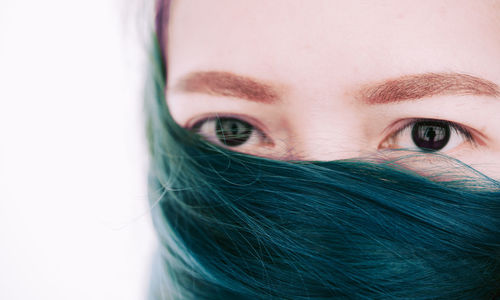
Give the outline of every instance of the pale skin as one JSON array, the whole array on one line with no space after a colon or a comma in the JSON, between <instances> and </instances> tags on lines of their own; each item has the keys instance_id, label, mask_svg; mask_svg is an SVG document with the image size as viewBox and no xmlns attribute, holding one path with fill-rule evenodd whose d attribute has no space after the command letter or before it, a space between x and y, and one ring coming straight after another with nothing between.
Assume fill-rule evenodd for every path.
<instances>
[{"instance_id":1,"label":"pale skin","mask_svg":"<svg viewBox=\"0 0 500 300\"><path fill-rule=\"evenodd\" d=\"M456 158L495 179L500 179L500 45L500 0L414 0L374 1L331 0L181 0L172 3L168 34L168 79L166 93L169 109L175 121L184 128L196 130L212 142L235 151L278 159L329 161L354 157L386 149L405 148L420 149L411 135L417 121L423 129L432 127L432 139L448 127L447 140L437 152ZM223 121L246 130L247 138L231 145L224 144L216 133L216 123ZM406 130L396 131L406 126Z\"/></svg>"}]
</instances>

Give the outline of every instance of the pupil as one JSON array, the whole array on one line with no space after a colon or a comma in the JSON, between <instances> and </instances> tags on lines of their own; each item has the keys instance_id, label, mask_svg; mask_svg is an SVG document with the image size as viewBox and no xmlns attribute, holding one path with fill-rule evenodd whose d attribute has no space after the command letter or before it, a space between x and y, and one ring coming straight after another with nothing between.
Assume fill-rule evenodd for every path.
<instances>
[{"instance_id":1,"label":"pupil","mask_svg":"<svg viewBox=\"0 0 500 300\"><path fill-rule=\"evenodd\" d=\"M236 135L238 132L238 125L235 123L233 123L231 127L231 131L233 135Z\"/></svg>"},{"instance_id":2,"label":"pupil","mask_svg":"<svg viewBox=\"0 0 500 300\"><path fill-rule=\"evenodd\" d=\"M217 137L219 141L228 146L232 146L233 147L241 145L247 141L250 137L253 129L253 126L243 121L237 119L231 118L219 118L216 124L216 131Z\"/></svg>"},{"instance_id":3,"label":"pupil","mask_svg":"<svg viewBox=\"0 0 500 300\"><path fill-rule=\"evenodd\" d=\"M449 140L450 136L450 129L449 125L444 122L438 121L420 121L413 125L412 133L412 137L413 141L417 147L421 148L421 150L432 152L433 151L437 151L445 147Z\"/></svg>"},{"instance_id":4,"label":"pupil","mask_svg":"<svg viewBox=\"0 0 500 300\"><path fill-rule=\"evenodd\" d=\"M433 141L434 141L436 134L434 130L434 128L430 127L428 127L425 134L428 140Z\"/></svg>"}]
</instances>

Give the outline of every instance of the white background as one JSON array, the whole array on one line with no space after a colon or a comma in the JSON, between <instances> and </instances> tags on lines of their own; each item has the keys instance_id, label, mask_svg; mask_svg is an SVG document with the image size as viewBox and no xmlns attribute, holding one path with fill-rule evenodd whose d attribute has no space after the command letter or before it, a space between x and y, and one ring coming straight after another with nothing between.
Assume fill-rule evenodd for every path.
<instances>
[{"instance_id":1,"label":"white background","mask_svg":"<svg viewBox=\"0 0 500 300\"><path fill-rule=\"evenodd\" d=\"M145 299L149 276L149 270L155 243L147 202L146 181L147 158L143 130L141 93L144 70L144 54L147 47L148 3L113 0L0 0L0 299L10 300L47 299L86 299Z\"/></svg>"}]
</instances>

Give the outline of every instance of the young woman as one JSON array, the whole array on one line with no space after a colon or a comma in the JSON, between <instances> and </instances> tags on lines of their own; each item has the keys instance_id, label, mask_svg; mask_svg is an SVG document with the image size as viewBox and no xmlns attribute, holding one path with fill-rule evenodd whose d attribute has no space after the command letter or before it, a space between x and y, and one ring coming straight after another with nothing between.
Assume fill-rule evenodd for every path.
<instances>
[{"instance_id":1,"label":"young woman","mask_svg":"<svg viewBox=\"0 0 500 300\"><path fill-rule=\"evenodd\" d=\"M151 160L150 191L154 223L161 243L150 299L493 299L500 291L500 1L390 1L312 0L233 1L158 0L152 85L146 102Z\"/></svg>"}]
</instances>

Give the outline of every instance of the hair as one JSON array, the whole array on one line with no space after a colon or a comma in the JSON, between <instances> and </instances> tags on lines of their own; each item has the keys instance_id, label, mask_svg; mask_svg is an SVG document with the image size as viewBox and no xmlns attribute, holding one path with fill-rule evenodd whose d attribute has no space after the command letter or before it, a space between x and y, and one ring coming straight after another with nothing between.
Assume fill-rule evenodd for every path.
<instances>
[{"instance_id":1,"label":"hair","mask_svg":"<svg viewBox=\"0 0 500 300\"><path fill-rule=\"evenodd\" d=\"M381 155L355 159L323 162L311 161L280 161L238 153L213 145L176 124L170 115L164 95L167 78L164 28L168 22L168 1L159 1L156 34L153 39L150 74L145 103L150 160L149 177L149 197L154 225L160 244L152 279L150 299L323 299L342 298L365 299L494 299L500 292L500 183L449 157L430 153L414 153L395 160L380 159ZM449 171L428 172L425 177L405 166L409 161L433 158Z\"/></svg>"}]
</instances>

